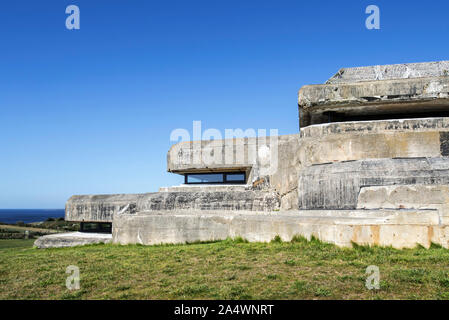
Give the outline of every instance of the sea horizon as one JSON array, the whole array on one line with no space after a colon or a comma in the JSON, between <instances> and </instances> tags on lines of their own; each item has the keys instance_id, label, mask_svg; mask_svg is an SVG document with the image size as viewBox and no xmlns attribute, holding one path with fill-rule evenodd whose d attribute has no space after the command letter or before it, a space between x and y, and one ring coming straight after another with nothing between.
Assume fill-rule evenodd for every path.
<instances>
[{"instance_id":1,"label":"sea horizon","mask_svg":"<svg viewBox=\"0 0 449 320\"><path fill-rule=\"evenodd\" d=\"M64 217L65 213L65 209L0 209L0 223L14 224L18 222L31 223L44 221L50 218L59 218Z\"/></svg>"}]
</instances>

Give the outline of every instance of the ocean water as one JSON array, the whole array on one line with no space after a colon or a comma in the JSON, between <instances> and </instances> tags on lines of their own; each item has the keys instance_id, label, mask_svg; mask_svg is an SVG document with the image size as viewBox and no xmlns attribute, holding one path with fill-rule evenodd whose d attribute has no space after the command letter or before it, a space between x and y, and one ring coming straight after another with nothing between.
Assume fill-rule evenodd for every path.
<instances>
[{"instance_id":1,"label":"ocean water","mask_svg":"<svg viewBox=\"0 0 449 320\"><path fill-rule=\"evenodd\" d=\"M57 218L64 217L65 209L0 209L0 222L4 223L13 224L19 221L23 221L24 223L28 223L44 221L48 218Z\"/></svg>"}]
</instances>

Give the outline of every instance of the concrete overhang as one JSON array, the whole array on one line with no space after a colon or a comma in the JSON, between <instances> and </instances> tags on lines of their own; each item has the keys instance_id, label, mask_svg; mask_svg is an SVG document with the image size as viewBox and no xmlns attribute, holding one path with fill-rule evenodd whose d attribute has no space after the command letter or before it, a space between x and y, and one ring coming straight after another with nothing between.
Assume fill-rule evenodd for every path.
<instances>
[{"instance_id":1,"label":"concrete overhang","mask_svg":"<svg viewBox=\"0 0 449 320\"><path fill-rule=\"evenodd\" d=\"M272 142L276 143L285 139L279 136L269 137L264 136L260 137L250 137L216 140L189 141L173 144L167 154L167 172L182 174L193 173L228 172L249 171L257 163L263 162L259 155L260 152L269 149Z\"/></svg>"},{"instance_id":2,"label":"concrete overhang","mask_svg":"<svg viewBox=\"0 0 449 320\"><path fill-rule=\"evenodd\" d=\"M314 124L352 120L369 120L395 118L394 114L401 114L400 118L415 117L421 117L418 115L447 116L443 113L449 112L449 75L448 76L434 77L365 81L346 83L338 83L314 85L307 85L301 88L298 93L298 100L300 123L301 128Z\"/></svg>"},{"instance_id":3,"label":"concrete overhang","mask_svg":"<svg viewBox=\"0 0 449 320\"><path fill-rule=\"evenodd\" d=\"M202 168L194 167L188 168L188 167L177 169L170 169L166 170L171 173L181 174L204 173L218 173L239 172L248 172L253 167L249 166L243 166L237 165L239 166L229 167L221 167L223 166L209 167Z\"/></svg>"}]
</instances>

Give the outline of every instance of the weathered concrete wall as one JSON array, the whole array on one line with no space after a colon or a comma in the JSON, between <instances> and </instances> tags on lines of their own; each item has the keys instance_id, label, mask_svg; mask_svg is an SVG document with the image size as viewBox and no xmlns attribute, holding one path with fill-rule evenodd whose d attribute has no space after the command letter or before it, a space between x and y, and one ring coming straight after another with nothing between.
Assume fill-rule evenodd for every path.
<instances>
[{"instance_id":1,"label":"weathered concrete wall","mask_svg":"<svg viewBox=\"0 0 449 320\"><path fill-rule=\"evenodd\" d=\"M301 144L298 133L294 135L290 135L282 136L281 137L278 149L278 154L277 169L269 175L269 181L272 189L280 195L281 203L281 209L283 210L298 209L298 194L297 190L298 182L298 174L301 167L299 155L298 151Z\"/></svg>"},{"instance_id":2,"label":"weathered concrete wall","mask_svg":"<svg viewBox=\"0 0 449 320\"><path fill-rule=\"evenodd\" d=\"M150 194L117 194L115 195L77 195L73 196L66 202L65 213L65 220L69 221L104 222L111 222L114 214L121 211L125 211L131 213L135 213L139 199L152 195Z\"/></svg>"},{"instance_id":3,"label":"weathered concrete wall","mask_svg":"<svg viewBox=\"0 0 449 320\"><path fill-rule=\"evenodd\" d=\"M138 203L138 210L198 210L249 210L270 211L279 209L279 198L276 193L270 192L248 190L243 192L238 191L192 192L166 192L154 194Z\"/></svg>"},{"instance_id":4,"label":"weathered concrete wall","mask_svg":"<svg viewBox=\"0 0 449 320\"><path fill-rule=\"evenodd\" d=\"M174 173L203 172L207 172L233 170L248 170L255 166L265 167L271 164L265 162L270 161L270 157L271 152L278 152L275 148L278 142L282 137L277 137L238 138L232 139L192 141L175 144L169 150L167 156L167 170Z\"/></svg>"},{"instance_id":5,"label":"weathered concrete wall","mask_svg":"<svg viewBox=\"0 0 449 320\"><path fill-rule=\"evenodd\" d=\"M167 192L140 194L88 196L74 196L67 201L66 208L66 221L83 221L112 222L113 216L119 213L128 213L133 214L139 211L146 210L184 210L188 209L193 210L242 210L271 211L280 209L280 199L277 193L268 191L250 190L244 191L214 191L210 192L206 191L190 192Z\"/></svg>"},{"instance_id":6,"label":"weathered concrete wall","mask_svg":"<svg viewBox=\"0 0 449 320\"><path fill-rule=\"evenodd\" d=\"M420 184L429 185L442 185L449 184L449 158L444 156L439 158L407 158L389 159L363 160L317 165L305 168L300 172L298 185L299 195L299 208L307 210L312 209L353 209L357 207L358 196L361 188L371 186L406 185Z\"/></svg>"},{"instance_id":7,"label":"weathered concrete wall","mask_svg":"<svg viewBox=\"0 0 449 320\"><path fill-rule=\"evenodd\" d=\"M300 89L298 95L298 102L301 128L314 124L329 122L327 112L335 112L344 116L377 115L433 112L446 111L449 104L449 76L444 77L407 79L360 82L337 84L311 85L305 86Z\"/></svg>"},{"instance_id":8,"label":"weathered concrete wall","mask_svg":"<svg viewBox=\"0 0 449 320\"><path fill-rule=\"evenodd\" d=\"M242 237L250 241L268 242L278 235L285 241L290 241L296 234L309 238L313 235L319 239L341 246L351 246L351 242L374 245L391 246L398 248L413 247L420 244L428 248L432 242L448 247L449 230L447 226L440 225L437 210L417 210L399 211L385 210L317 211L294 211L262 214L247 212L222 212L218 211L208 212L141 212L135 215L124 214L114 217L113 242L122 244L139 243L147 245L165 243L181 243L199 241L224 240L228 237Z\"/></svg>"},{"instance_id":9,"label":"weathered concrete wall","mask_svg":"<svg viewBox=\"0 0 449 320\"><path fill-rule=\"evenodd\" d=\"M360 82L365 81L386 80L401 79L425 77L438 77L449 76L449 61L438 61L436 62L412 63L388 65L381 65L361 67L343 68L338 71L333 77L326 81L326 84L334 84Z\"/></svg>"},{"instance_id":10,"label":"weathered concrete wall","mask_svg":"<svg viewBox=\"0 0 449 320\"><path fill-rule=\"evenodd\" d=\"M330 123L311 126L301 129L301 135L298 154L300 163L304 166L334 162L369 159L392 158L437 157L449 155L449 118L428 118L424 119L386 120L338 123Z\"/></svg>"}]
</instances>

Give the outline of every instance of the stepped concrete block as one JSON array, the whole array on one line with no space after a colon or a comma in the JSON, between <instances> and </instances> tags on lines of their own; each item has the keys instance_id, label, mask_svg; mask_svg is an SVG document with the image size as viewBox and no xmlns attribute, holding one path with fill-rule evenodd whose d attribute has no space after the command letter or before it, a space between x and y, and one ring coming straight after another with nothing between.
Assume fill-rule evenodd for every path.
<instances>
[{"instance_id":1,"label":"stepped concrete block","mask_svg":"<svg viewBox=\"0 0 449 320\"><path fill-rule=\"evenodd\" d=\"M123 210L130 213L135 213L139 199L151 195L149 194L118 194L114 195L77 195L73 196L67 201L65 211L65 218L67 221L82 222L111 222L114 214Z\"/></svg>"},{"instance_id":2,"label":"stepped concrete block","mask_svg":"<svg viewBox=\"0 0 449 320\"><path fill-rule=\"evenodd\" d=\"M383 120L360 122L332 123L323 124L306 127L301 130L301 140L299 148L299 159L303 167L318 164L355 160L389 158L441 157L449 155L449 118L428 118L426 119L389 120Z\"/></svg>"},{"instance_id":3,"label":"stepped concrete block","mask_svg":"<svg viewBox=\"0 0 449 320\"><path fill-rule=\"evenodd\" d=\"M449 157L440 157L438 158L406 158L362 160L316 165L305 168L300 172L298 185L299 195L299 208L304 210L325 209L333 210L344 209L355 209L357 205L359 192L363 187L376 186L405 185L421 184L426 185L449 185Z\"/></svg>"}]
</instances>

